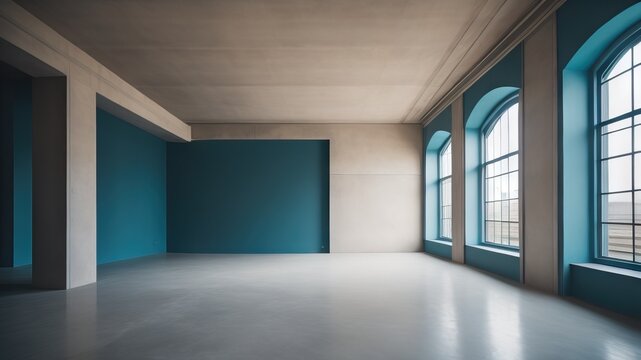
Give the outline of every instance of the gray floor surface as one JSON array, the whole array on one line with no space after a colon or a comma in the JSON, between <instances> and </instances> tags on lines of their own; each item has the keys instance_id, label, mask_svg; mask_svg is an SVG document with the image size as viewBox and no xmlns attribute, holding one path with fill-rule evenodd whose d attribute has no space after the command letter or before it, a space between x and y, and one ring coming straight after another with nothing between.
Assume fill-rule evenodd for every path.
<instances>
[{"instance_id":1,"label":"gray floor surface","mask_svg":"<svg viewBox=\"0 0 641 360\"><path fill-rule=\"evenodd\" d=\"M523 289L515 284L466 267L418 253L408 254L218 255L167 254L99 266L99 283L67 291L39 291L28 288L28 268L0 269L0 359L276 359L280 360L357 359L641 359L641 323L576 302Z\"/></svg>"}]
</instances>

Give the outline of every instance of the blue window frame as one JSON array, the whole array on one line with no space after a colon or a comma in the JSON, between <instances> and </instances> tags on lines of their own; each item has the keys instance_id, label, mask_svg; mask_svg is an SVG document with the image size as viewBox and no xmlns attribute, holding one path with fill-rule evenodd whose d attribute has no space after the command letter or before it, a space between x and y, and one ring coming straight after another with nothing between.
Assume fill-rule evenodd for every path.
<instances>
[{"instance_id":1,"label":"blue window frame","mask_svg":"<svg viewBox=\"0 0 641 360\"><path fill-rule=\"evenodd\" d=\"M452 181L451 183L452 170L451 139L448 139L441 149L439 156L439 235L441 239L451 240L452 236Z\"/></svg>"},{"instance_id":2,"label":"blue window frame","mask_svg":"<svg viewBox=\"0 0 641 360\"><path fill-rule=\"evenodd\" d=\"M481 166L482 170L483 216L483 243L491 245L518 249L520 244L519 205L519 109L518 96L515 95L503 102L488 118L482 132L482 159Z\"/></svg>"},{"instance_id":3,"label":"blue window frame","mask_svg":"<svg viewBox=\"0 0 641 360\"><path fill-rule=\"evenodd\" d=\"M641 267L641 261L641 31L635 31L627 34L617 42L598 64L595 73L595 81L596 107L594 133L595 155L596 163L595 170L597 227L596 259L610 264L627 267Z\"/></svg>"}]
</instances>

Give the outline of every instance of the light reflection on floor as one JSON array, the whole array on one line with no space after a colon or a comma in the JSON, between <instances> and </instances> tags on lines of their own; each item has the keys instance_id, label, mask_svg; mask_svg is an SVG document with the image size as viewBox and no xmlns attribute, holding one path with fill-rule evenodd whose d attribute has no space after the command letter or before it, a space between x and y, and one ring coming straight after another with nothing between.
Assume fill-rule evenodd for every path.
<instances>
[{"instance_id":1,"label":"light reflection on floor","mask_svg":"<svg viewBox=\"0 0 641 360\"><path fill-rule=\"evenodd\" d=\"M639 323L556 297L525 290L508 281L422 254L224 255L188 255L170 254L116 263L99 267L99 283L67 291L37 291L18 285L0 287L0 357L4 359L52 358L221 359L519 359L641 359L641 328ZM6 283L10 276L14 284L24 283L26 267L12 273L5 269L0 270L0 279Z\"/></svg>"}]
</instances>

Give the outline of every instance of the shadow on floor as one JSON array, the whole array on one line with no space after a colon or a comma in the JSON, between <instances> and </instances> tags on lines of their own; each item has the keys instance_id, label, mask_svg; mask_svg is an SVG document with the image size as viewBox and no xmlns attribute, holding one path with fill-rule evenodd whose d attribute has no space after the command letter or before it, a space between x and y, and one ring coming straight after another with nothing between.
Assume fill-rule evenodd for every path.
<instances>
[{"instance_id":1,"label":"shadow on floor","mask_svg":"<svg viewBox=\"0 0 641 360\"><path fill-rule=\"evenodd\" d=\"M32 269L31 265L25 265L27 266L0 268L0 297L4 297L9 296L30 293L42 292L43 290L34 288L32 285Z\"/></svg>"}]
</instances>

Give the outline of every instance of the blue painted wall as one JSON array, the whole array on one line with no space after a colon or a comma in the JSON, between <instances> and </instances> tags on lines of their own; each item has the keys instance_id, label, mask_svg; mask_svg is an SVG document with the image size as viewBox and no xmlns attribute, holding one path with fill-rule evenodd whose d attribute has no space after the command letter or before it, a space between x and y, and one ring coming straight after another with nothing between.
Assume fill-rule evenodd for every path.
<instances>
[{"instance_id":1,"label":"blue painted wall","mask_svg":"<svg viewBox=\"0 0 641 360\"><path fill-rule=\"evenodd\" d=\"M424 190L423 203L424 215L423 220L424 250L429 253L451 259L451 243L445 243L437 241L432 241L439 239L439 197L440 189L438 185L439 158L442 147L451 136L452 116L451 106L449 106L433 119L427 126L423 128L423 170Z\"/></svg>"},{"instance_id":2,"label":"blue painted wall","mask_svg":"<svg viewBox=\"0 0 641 360\"><path fill-rule=\"evenodd\" d=\"M190 143L170 143L168 149L168 252L205 253L306 253L329 252L329 141L221 140L217 141L198 141Z\"/></svg>"},{"instance_id":3,"label":"blue painted wall","mask_svg":"<svg viewBox=\"0 0 641 360\"><path fill-rule=\"evenodd\" d=\"M451 241L437 240L424 240L424 251L429 254L435 255L446 259L451 260L452 256L452 246Z\"/></svg>"},{"instance_id":4,"label":"blue painted wall","mask_svg":"<svg viewBox=\"0 0 641 360\"><path fill-rule=\"evenodd\" d=\"M466 245L465 252L465 263L478 268L510 279L514 281L520 281L520 260L518 253L512 252L508 250L496 249L492 251L477 245Z\"/></svg>"},{"instance_id":5,"label":"blue painted wall","mask_svg":"<svg viewBox=\"0 0 641 360\"><path fill-rule=\"evenodd\" d=\"M493 110L520 89L522 78L522 47L520 44L508 54L464 93L463 98L463 103L465 130L465 230L465 263L516 280L520 279L520 267L518 253L506 255L504 251L494 251L490 248L476 246L482 243L482 231L481 173L480 169L481 159L481 129Z\"/></svg>"},{"instance_id":6,"label":"blue painted wall","mask_svg":"<svg viewBox=\"0 0 641 360\"><path fill-rule=\"evenodd\" d=\"M522 45L518 45L464 93L463 97L464 119L466 126L470 126L468 122L474 119L470 116L475 109L483 99L489 93L496 89L508 87L518 89L522 87ZM483 111L486 111L484 119L486 118L498 103L498 102ZM489 100L499 101L503 99L500 97ZM477 127L481 124L472 124L473 127Z\"/></svg>"},{"instance_id":7,"label":"blue painted wall","mask_svg":"<svg viewBox=\"0 0 641 360\"><path fill-rule=\"evenodd\" d=\"M97 259L99 264L166 252L167 229L166 142L98 108L97 114Z\"/></svg>"},{"instance_id":8,"label":"blue painted wall","mask_svg":"<svg viewBox=\"0 0 641 360\"><path fill-rule=\"evenodd\" d=\"M32 113L31 78L19 82L16 87L17 95L14 105L14 126L13 130L14 140L14 148L13 152L14 160L13 168L14 184L13 189L14 215L14 266L30 265L32 261Z\"/></svg>"},{"instance_id":9,"label":"blue painted wall","mask_svg":"<svg viewBox=\"0 0 641 360\"><path fill-rule=\"evenodd\" d=\"M641 5L636 1L625 0L615 1L583 0L569 0L557 11L557 30L559 81L559 133L560 137L559 170L560 183L559 198L561 232L559 238L560 291L620 312L625 312L630 301L641 303L641 293L629 291L630 279L614 273L572 266L573 263L595 262L595 239L596 223L594 195L592 132L594 122L593 97L591 91L592 74L594 66L615 40L641 20Z\"/></svg>"},{"instance_id":10,"label":"blue painted wall","mask_svg":"<svg viewBox=\"0 0 641 360\"><path fill-rule=\"evenodd\" d=\"M2 161L1 181L2 193L2 227L0 243L0 266L19 266L31 264L32 254L32 227L31 223L32 191L32 123L31 78L3 64L4 74L11 74L2 78L2 105L0 117L2 124Z\"/></svg>"},{"instance_id":11,"label":"blue painted wall","mask_svg":"<svg viewBox=\"0 0 641 360\"><path fill-rule=\"evenodd\" d=\"M593 266L571 265L570 277L571 285L571 295L583 300L624 314L641 318L641 306L639 306L641 298L641 277L637 274L631 276L632 271L623 269L618 273L601 269Z\"/></svg>"}]
</instances>

